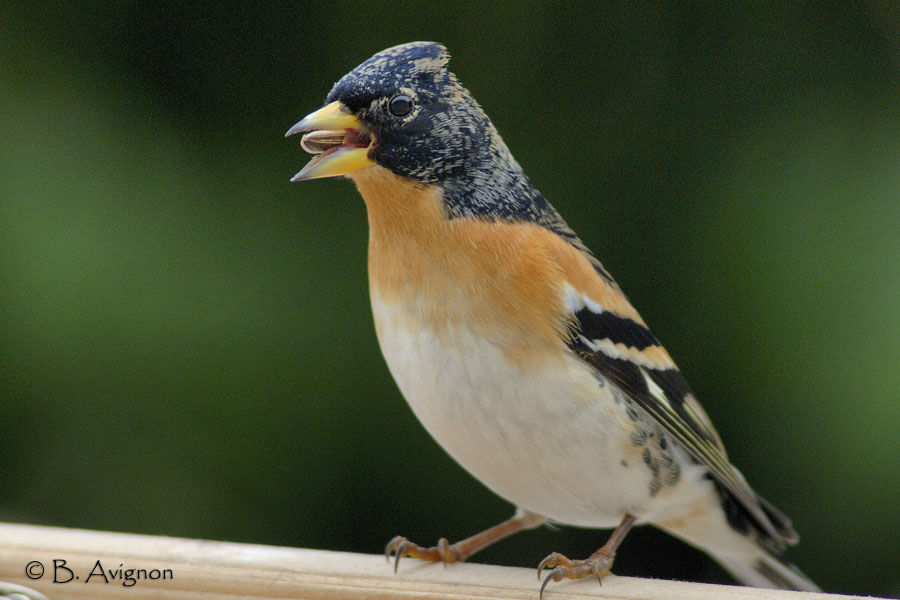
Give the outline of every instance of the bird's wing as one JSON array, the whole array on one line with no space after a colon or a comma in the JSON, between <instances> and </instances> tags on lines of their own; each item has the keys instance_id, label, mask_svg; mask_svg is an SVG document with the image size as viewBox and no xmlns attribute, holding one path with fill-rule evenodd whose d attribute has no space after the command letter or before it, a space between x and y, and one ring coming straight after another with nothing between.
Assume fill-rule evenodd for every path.
<instances>
[{"instance_id":1,"label":"bird's wing","mask_svg":"<svg viewBox=\"0 0 900 600\"><path fill-rule=\"evenodd\" d=\"M667 352L632 308L630 317L622 316L621 306L631 307L623 296L617 300L618 310L605 307L587 294L568 286L565 295L566 308L570 313L570 349L628 395L634 401L700 463L708 468L713 479L733 497L777 548L781 548L794 537L789 522L755 494L738 470L730 464L721 441L711 422ZM607 294L621 294L617 286L606 286Z\"/></svg>"}]
</instances>

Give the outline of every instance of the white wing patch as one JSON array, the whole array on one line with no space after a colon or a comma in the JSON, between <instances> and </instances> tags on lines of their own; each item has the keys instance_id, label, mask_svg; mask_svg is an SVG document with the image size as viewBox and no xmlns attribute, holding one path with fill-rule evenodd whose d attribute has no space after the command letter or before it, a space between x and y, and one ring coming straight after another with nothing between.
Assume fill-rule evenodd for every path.
<instances>
[{"instance_id":1,"label":"white wing patch","mask_svg":"<svg viewBox=\"0 0 900 600\"><path fill-rule=\"evenodd\" d=\"M646 383L649 392L653 398L663 405L671 408L670 400L664 391L649 375L643 367L640 370L642 376Z\"/></svg>"},{"instance_id":2,"label":"white wing patch","mask_svg":"<svg viewBox=\"0 0 900 600\"><path fill-rule=\"evenodd\" d=\"M575 313L584 308L586 308L597 314L602 314L605 310L603 306L578 291L566 282L564 290L564 301L566 306L570 312Z\"/></svg>"},{"instance_id":3,"label":"white wing patch","mask_svg":"<svg viewBox=\"0 0 900 600\"><path fill-rule=\"evenodd\" d=\"M595 352L601 352L611 358L626 360L637 365L654 369L671 368L671 363L667 362L661 362L658 358L647 356L642 352L628 347L621 343L614 343L611 339L591 340L583 335L579 335L580 340L590 349ZM662 392L661 388L656 387Z\"/></svg>"},{"instance_id":4,"label":"white wing patch","mask_svg":"<svg viewBox=\"0 0 900 600\"><path fill-rule=\"evenodd\" d=\"M651 345L641 350L621 342L617 342L608 337L592 337L579 333L577 338L593 352L599 352L611 358L629 361L639 366L655 369L663 369L674 368L674 364L662 348L657 345ZM574 315L585 309L597 316L608 314L614 318L629 321L625 317L619 317L566 282L563 293L563 303L570 313Z\"/></svg>"}]
</instances>

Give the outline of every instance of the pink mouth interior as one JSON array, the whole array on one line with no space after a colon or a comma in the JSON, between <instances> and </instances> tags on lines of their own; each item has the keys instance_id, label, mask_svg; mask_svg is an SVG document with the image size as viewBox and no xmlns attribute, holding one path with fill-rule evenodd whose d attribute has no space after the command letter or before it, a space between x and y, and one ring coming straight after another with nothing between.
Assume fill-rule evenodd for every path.
<instances>
[{"instance_id":1,"label":"pink mouth interior","mask_svg":"<svg viewBox=\"0 0 900 600\"><path fill-rule=\"evenodd\" d=\"M360 130L354 129L348 129L342 146L357 147L367 147L370 145L371 141L370 137Z\"/></svg>"}]
</instances>

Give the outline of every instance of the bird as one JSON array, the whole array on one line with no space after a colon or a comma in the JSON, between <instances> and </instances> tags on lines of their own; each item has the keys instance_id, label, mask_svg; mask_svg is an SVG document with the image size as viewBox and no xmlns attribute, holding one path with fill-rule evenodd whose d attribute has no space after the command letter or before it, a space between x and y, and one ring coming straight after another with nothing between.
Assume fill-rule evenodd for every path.
<instances>
[{"instance_id":1,"label":"bird","mask_svg":"<svg viewBox=\"0 0 900 600\"><path fill-rule=\"evenodd\" d=\"M728 459L722 440L677 366L603 265L529 179L482 108L449 69L450 53L436 42L411 42L379 51L337 81L322 106L290 127L285 137L301 134L301 147L313 157L290 181L344 176L352 181L365 202L369 227L368 266L370 300L377 340L392 377L418 420L452 458L496 494L516 507L511 519L451 545L444 537L428 548L397 535L384 550L396 567L403 556L453 564L512 534L547 523L615 530L597 551L580 560L553 551L537 565L541 596L549 582L609 575L617 549L633 525L651 524L706 552L745 586L814 591L820 588L780 555L799 540L788 517L755 492Z\"/></svg>"}]
</instances>

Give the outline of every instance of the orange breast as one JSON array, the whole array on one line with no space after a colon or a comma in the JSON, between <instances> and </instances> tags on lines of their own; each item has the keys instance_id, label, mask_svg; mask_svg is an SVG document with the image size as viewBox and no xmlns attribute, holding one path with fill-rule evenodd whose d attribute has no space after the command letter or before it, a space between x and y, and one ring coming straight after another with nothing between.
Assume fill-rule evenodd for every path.
<instances>
[{"instance_id":1,"label":"orange breast","mask_svg":"<svg viewBox=\"0 0 900 600\"><path fill-rule=\"evenodd\" d=\"M370 289L381 301L401 304L410 318L409 327L426 327L440 335L450 335L454 328L463 327L496 343L514 361L522 363L562 356L567 334L567 314L563 298L566 283L615 313L643 322L619 290L598 276L585 256L552 232L531 223L511 223L462 218L446 219L438 187L405 180L378 166L355 172L352 176L366 203L370 228L369 261Z\"/></svg>"}]
</instances>

